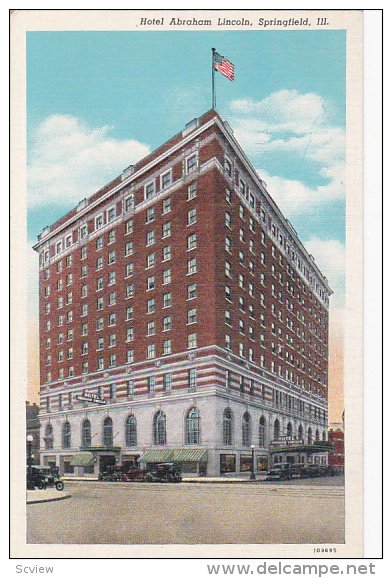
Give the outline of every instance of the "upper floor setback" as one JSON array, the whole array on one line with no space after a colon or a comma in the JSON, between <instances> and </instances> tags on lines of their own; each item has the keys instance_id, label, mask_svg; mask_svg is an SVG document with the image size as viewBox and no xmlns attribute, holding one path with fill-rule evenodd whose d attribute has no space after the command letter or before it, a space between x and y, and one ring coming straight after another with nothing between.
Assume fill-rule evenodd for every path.
<instances>
[{"instance_id":1,"label":"upper floor setback","mask_svg":"<svg viewBox=\"0 0 392 578\"><path fill-rule=\"evenodd\" d=\"M69 252L77 244L83 243L90 237L103 232L133 214L134 210L141 210L160 197L173 192L185 181L196 177L203 171L217 167L224 176L228 186L234 190L256 220L260 222L272 241L315 294L324 306L328 308L329 298L332 293L327 280L317 266L312 255L307 252L290 222L285 218L267 190L266 182L262 181L246 157L227 122L223 121L215 111L211 110L201 117L190 122L183 130L136 164L126 168L121 175L87 199L83 199L78 205L63 217L43 230L34 249L41 253L41 267L47 267L52 259ZM209 144L216 141L221 146L210 149Z\"/></svg>"}]
</instances>

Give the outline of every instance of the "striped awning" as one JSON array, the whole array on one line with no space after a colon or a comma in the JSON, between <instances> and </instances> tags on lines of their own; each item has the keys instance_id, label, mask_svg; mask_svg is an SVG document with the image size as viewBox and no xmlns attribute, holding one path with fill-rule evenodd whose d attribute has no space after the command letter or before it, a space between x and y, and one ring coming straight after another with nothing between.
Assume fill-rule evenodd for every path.
<instances>
[{"instance_id":1,"label":"striped awning","mask_svg":"<svg viewBox=\"0 0 392 578\"><path fill-rule=\"evenodd\" d=\"M141 457L139 461L149 463L170 462L174 460L172 460L173 450L164 449L160 450L147 450L143 456Z\"/></svg>"},{"instance_id":2,"label":"striped awning","mask_svg":"<svg viewBox=\"0 0 392 578\"><path fill-rule=\"evenodd\" d=\"M207 462L207 458L208 454L207 450L203 449L197 449L183 448L185 449L174 450L172 460L174 462Z\"/></svg>"},{"instance_id":3,"label":"striped awning","mask_svg":"<svg viewBox=\"0 0 392 578\"><path fill-rule=\"evenodd\" d=\"M93 453L89 452L80 452L76 454L75 454L71 460L70 463L71 466L90 466L94 464L94 457Z\"/></svg>"}]
</instances>

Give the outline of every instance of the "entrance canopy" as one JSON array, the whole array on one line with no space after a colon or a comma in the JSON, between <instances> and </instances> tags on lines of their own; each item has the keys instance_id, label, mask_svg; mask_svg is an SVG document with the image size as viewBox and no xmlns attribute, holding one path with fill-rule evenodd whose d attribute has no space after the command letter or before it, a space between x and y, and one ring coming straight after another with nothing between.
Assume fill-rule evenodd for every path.
<instances>
[{"instance_id":1,"label":"entrance canopy","mask_svg":"<svg viewBox=\"0 0 392 578\"><path fill-rule=\"evenodd\" d=\"M170 462L207 462L208 451L204 449L196 449L184 448L175 450L161 449L147 450L143 456L141 457L139 461L147 463Z\"/></svg>"},{"instance_id":2,"label":"entrance canopy","mask_svg":"<svg viewBox=\"0 0 392 578\"><path fill-rule=\"evenodd\" d=\"M80 452L74 455L74 456L71 460L70 465L73 466L92 466L94 463L94 456L92 452L88 452L86 451L84 452Z\"/></svg>"},{"instance_id":3,"label":"entrance canopy","mask_svg":"<svg viewBox=\"0 0 392 578\"><path fill-rule=\"evenodd\" d=\"M271 453L305 453L309 454L314 453L318 453L332 451L334 448L333 444L324 443L320 444L310 444L286 445L271 447Z\"/></svg>"}]
</instances>

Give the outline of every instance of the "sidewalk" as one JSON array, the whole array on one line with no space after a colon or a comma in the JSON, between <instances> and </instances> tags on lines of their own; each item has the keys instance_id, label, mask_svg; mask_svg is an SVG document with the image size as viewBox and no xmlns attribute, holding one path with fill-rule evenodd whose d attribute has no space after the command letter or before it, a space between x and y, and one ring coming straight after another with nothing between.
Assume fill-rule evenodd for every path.
<instances>
[{"instance_id":1,"label":"sidewalk","mask_svg":"<svg viewBox=\"0 0 392 578\"><path fill-rule=\"evenodd\" d=\"M72 497L69 493L65 491L59 491L54 488L48 488L41 490L36 489L34 490L27 490L26 493L27 500L27 504L33 504L43 502L49 502L61 500L66 499Z\"/></svg>"},{"instance_id":2,"label":"sidewalk","mask_svg":"<svg viewBox=\"0 0 392 578\"><path fill-rule=\"evenodd\" d=\"M183 483L202 483L206 484L211 483L254 483L261 482L265 481L266 476L265 475L259 476L254 480L252 480L248 477L190 477L183 477L182 480ZM65 482L97 482L99 478L93 477L62 477L61 479ZM133 484L138 482L104 482L107 483L129 483Z\"/></svg>"}]
</instances>

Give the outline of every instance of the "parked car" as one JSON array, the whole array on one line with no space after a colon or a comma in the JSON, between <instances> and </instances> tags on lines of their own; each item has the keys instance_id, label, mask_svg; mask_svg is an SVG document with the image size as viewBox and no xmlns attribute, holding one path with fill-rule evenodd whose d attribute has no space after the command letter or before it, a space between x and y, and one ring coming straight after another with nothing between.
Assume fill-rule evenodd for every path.
<instances>
[{"instance_id":1,"label":"parked car","mask_svg":"<svg viewBox=\"0 0 392 578\"><path fill-rule=\"evenodd\" d=\"M64 488L64 483L61 481L58 468L53 469L48 466L42 466L32 465L30 473L28 468L27 471L27 477L28 487L30 485L35 487L39 489L45 489L48 487L54 486L58 491L62 491Z\"/></svg>"},{"instance_id":2,"label":"parked car","mask_svg":"<svg viewBox=\"0 0 392 578\"><path fill-rule=\"evenodd\" d=\"M303 478L307 477L306 469L305 468L305 464L301 463L297 463L292 465L291 470L291 477L294 478Z\"/></svg>"},{"instance_id":3,"label":"parked car","mask_svg":"<svg viewBox=\"0 0 392 578\"><path fill-rule=\"evenodd\" d=\"M286 479L292 479L292 463L280 463L274 465L268 472L266 478L267 481L278 481Z\"/></svg>"},{"instance_id":4,"label":"parked car","mask_svg":"<svg viewBox=\"0 0 392 578\"><path fill-rule=\"evenodd\" d=\"M309 477L319 477L322 475L322 471L320 465L318 464L309 464L305 466L306 475Z\"/></svg>"},{"instance_id":5,"label":"parked car","mask_svg":"<svg viewBox=\"0 0 392 578\"><path fill-rule=\"evenodd\" d=\"M148 472L142 477L143 481L150 482L182 482L181 471L181 464L169 463L158 463L150 468Z\"/></svg>"},{"instance_id":6,"label":"parked car","mask_svg":"<svg viewBox=\"0 0 392 578\"><path fill-rule=\"evenodd\" d=\"M98 479L101 481L109 481L113 482L122 481L122 474L123 474L121 466L115 466L109 465L102 471L98 473Z\"/></svg>"},{"instance_id":7,"label":"parked car","mask_svg":"<svg viewBox=\"0 0 392 578\"><path fill-rule=\"evenodd\" d=\"M122 473L122 481L132 482L135 481L143 481L143 477L145 476L146 472L146 470L142 470L138 468L132 468L127 471Z\"/></svg>"}]
</instances>

